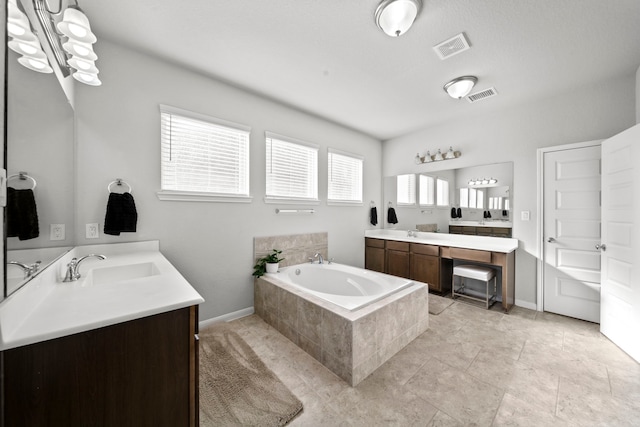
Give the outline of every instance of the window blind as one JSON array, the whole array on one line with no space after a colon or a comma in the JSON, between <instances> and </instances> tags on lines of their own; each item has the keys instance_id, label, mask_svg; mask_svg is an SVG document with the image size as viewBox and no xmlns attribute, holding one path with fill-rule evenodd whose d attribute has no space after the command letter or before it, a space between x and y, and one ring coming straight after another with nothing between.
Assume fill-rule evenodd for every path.
<instances>
[{"instance_id":1,"label":"window blind","mask_svg":"<svg viewBox=\"0 0 640 427\"><path fill-rule=\"evenodd\" d=\"M316 146L266 132L266 198L296 199L317 200L318 196L318 150Z\"/></svg>"},{"instance_id":2,"label":"window blind","mask_svg":"<svg viewBox=\"0 0 640 427\"><path fill-rule=\"evenodd\" d=\"M435 180L433 177L425 175L419 175L419 205L435 205Z\"/></svg>"},{"instance_id":3,"label":"window blind","mask_svg":"<svg viewBox=\"0 0 640 427\"><path fill-rule=\"evenodd\" d=\"M328 154L328 201L355 202L362 203L363 183L363 158L343 153L333 149L329 149Z\"/></svg>"},{"instance_id":4,"label":"window blind","mask_svg":"<svg viewBox=\"0 0 640 427\"><path fill-rule=\"evenodd\" d=\"M201 192L230 195L249 195L249 141L250 129L241 125L230 126L228 122L167 106L161 106L161 190Z\"/></svg>"},{"instance_id":5,"label":"window blind","mask_svg":"<svg viewBox=\"0 0 640 427\"><path fill-rule=\"evenodd\" d=\"M407 174L403 175L397 175L397 205L414 205L416 201L416 197L415 174Z\"/></svg>"},{"instance_id":6,"label":"window blind","mask_svg":"<svg viewBox=\"0 0 640 427\"><path fill-rule=\"evenodd\" d=\"M449 182L443 179L439 178L436 181L437 192L436 195L436 206L449 206Z\"/></svg>"}]
</instances>

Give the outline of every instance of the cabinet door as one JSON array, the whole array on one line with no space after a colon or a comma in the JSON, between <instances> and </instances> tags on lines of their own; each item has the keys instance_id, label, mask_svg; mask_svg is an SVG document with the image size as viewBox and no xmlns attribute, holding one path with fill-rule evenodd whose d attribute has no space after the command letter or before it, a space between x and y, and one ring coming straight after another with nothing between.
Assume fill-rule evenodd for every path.
<instances>
[{"instance_id":1,"label":"cabinet door","mask_svg":"<svg viewBox=\"0 0 640 427\"><path fill-rule=\"evenodd\" d=\"M367 269L383 273L385 272L385 249L383 248L365 246L365 269Z\"/></svg>"},{"instance_id":2,"label":"cabinet door","mask_svg":"<svg viewBox=\"0 0 640 427\"><path fill-rule=\"evenodd\" d=\"M411 269L411 279L429 284L429 289L434 291L441 292L440 279L440 261L439 257L413 253L411 256L411 263L410 261Z\"/></svg>"},{"instance_id":3,"label":"cabinet door","mask_svg":"<svg viewBox=\"0 0 640 427\"><path fill-rule=\"evenodd\" d=\"M386 273L389 274L401 277L408 278L410 277L410 259L409 252L400 251L392 250L387 250L386 253Z\"/></svg>"},{"instance_id":4,"label":"cabinet door","mask_svg":"<svg viewBox=\"0 0 640 427\"><path fill-rule=\"evenodd\" d=\"M4 351L4 419L7 426L81 426L85 425L104 426L166 425L175 426L197 425L196 402L190 401L199 397L193 386L198 374L196 362L197 350L194 346L194 313L189 307L169 312Z\"/></svg>"}]
</instances>

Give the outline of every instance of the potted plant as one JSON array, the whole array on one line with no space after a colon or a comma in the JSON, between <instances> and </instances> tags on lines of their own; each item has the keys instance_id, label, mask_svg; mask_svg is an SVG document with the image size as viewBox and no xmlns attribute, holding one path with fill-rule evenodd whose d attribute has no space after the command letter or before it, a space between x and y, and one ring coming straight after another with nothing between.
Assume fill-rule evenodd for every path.
<instances>
[{"instance_id":1,"label":"potted plant","mask_svg":"<svg viewBox=\"0 0 640 427\"><path fill-rule=\"evenodd\" d=\"M276 273L278 269L280 260L281 261L285 259L278 256L283 252L281 250L273 249L272 248L272 252L266 255L259 259L254 267L254 271L253 274L256 278L260 277L266 273Z\"/></svg>"}]
</instances>

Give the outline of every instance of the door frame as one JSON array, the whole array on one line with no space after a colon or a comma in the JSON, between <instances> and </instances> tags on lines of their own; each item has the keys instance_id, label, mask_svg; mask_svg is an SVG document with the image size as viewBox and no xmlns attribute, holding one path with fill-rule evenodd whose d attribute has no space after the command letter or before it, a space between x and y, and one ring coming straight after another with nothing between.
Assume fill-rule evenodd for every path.
<instances>
[{"instance_id":1,"label":"door frame","mask_svg":"<svg viewBox=\"0 0 640 427\"><path fill-rule=\"evenodd\" d=\"M536 284L537 289L536 296L536 310L541 312L544 311L544 232L544 156L546 153L599 146L604 139L588 141L541 148L537 149L537 213L536 236L536 252L537 256L536 275L537 275Z\"/></svg>"}]
</instances>

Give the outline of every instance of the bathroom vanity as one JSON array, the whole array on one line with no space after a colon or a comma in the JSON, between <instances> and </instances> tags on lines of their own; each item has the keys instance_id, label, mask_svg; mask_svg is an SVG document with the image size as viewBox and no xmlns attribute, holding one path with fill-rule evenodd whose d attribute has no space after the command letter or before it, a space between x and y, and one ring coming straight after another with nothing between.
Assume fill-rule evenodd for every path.
<instances>
[{"instance_id":1,"label":"bathroom vanity","mask_svg":"<svg viewBox=\"0 0 640 427\"><path fill-rule=\"evenodd\" d=\"M158 242L139 242L127 244L103 245L75 248L0 304L0 355L2 362L3 412L4 426L70 425L151 425L198 426L198 305L204 300L159 252ZM80 266L81 279L73 282L62 282L67 264L74 257L81 257L90 253L106 255L106 260L86 259Z\"/></svg>"},{"instance_id":2,"label":"bathroom vanity","mask_svg":"<svg viewBox=\"0 0 640 427\"><path fill-rule=\"evenodd\" d=\"M451 291L453 264L461 261L485 265L496 268L501 277L500 282L503 308L507 313L514 304L515 276L515 251L519 245L517 239L495 237L456 235L437 233L416 232L415 235L409 236L407 231L382 229L384 230L366 230L365 235L365 268L422 282L427 283L431 292L443 294Z\"/></svg>"}]
</instances>

